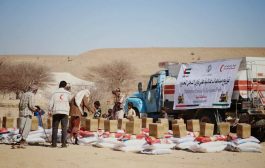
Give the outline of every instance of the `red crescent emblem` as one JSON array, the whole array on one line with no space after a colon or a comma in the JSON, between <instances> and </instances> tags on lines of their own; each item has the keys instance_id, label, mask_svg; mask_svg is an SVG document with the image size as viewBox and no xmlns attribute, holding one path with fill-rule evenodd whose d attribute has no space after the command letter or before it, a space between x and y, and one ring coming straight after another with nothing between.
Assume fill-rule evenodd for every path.
<instances>
[{"instance_id":1,"label":"red crescent emblem","mask_svg":"<svg viewBox=\"0 0 265 168\"><path fill-rule=\"evenodd\" d=\"M63 100L63 94L60 95L60 100Z\"/></svg>"}]
</instances>

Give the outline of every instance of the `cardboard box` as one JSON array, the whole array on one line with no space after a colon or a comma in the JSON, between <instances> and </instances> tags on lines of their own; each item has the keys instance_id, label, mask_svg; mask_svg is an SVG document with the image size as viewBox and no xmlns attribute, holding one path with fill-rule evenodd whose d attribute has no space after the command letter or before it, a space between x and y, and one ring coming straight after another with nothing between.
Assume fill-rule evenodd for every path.
<instances>
[{"instance_id":1,"label":"cardboard box","mask_svg":"<svg viewBox=\"0 0 265 168\"><path fill-rule=\"evenodd\" d=\"M160 123L164 125L164 133L167 133L169 129L169 123L168 119L160 118L158 119L158 123Z\"/></svg>"},{"instance_id":2,"label":"cardboard box","mask_svg":"<svg viewBox=\"0 0 265 168\"><path fill-rule=\"evenodd\" d=\"M43 121L47 121L44 123L46 123L46 127L44 128L48 129L51 129L52 127L52 121L51 117L49 117L45 120Z\"/></svg>"},{"instance_id":3,"label":"cardboard box","mask_svg":"<svg viewBox=\"0 0 265 168\"><path fill-rule=\"evenodd\" d=\"M47 117L42 116L42 125L46 130L47 128Z\"/></svg>"},{"instance_id":4,"label":"cardboard box","mask_svg":"<svg viewBox=\"0 0 265 168\"><path fill-rule=\"evenodd\" d=\"M214 124L206 123L201 123L200 126L200 136L205 136L209 137L213 136L214 128Z\"/></svg>"},{"instance_id":5,"label":"cardboard box","mask_svg":"<svg viewBox=\"0 0 265 168\"><path fill-rule=\"evenodd\" d=\"M132 121L136 123L140 124L140 125L142 129L142 119L140 119L136 117L134 117Z\"/></svg>"},{"instance_id":6,"label":"cardboard box","mask_svg":"<svg viewBox=\"0 0 265 168\"><path fill-rule=\"evenodd\" d=\"M137 116L133 116L135 117L129 117L128 119L129 121L133 121L139 119L139 117Z\"/></svg>"},{"instance_id":7,"label":"cardboard box","mask_svg":"<svg viewBox=\"0 0 265 168\"><path fill-rule=\"evenodd\" d=\"M179 138L187 136L186 124L181 123L179 124L173 124L172 126L173 136Z\"/></svg>"},{"instance_id":8,"label":"cardboard box","mask_svg":"<svg viewBox=\"0 0 265 168\"><path fill-rule=\"evenodd\" d=\"M164 125L160 123L152 123L150 124L149 125L149 136L152 136L156 138L162 138L164 137L164 133L165 129Z\"/></svg>"},{"instance_id":9,"label":"cardboard box","mask_svg":"<svg viewBox=\"0 0 265 168\"><path fill-rule=\"evenodd\" d=\"M116 120L106 120L105 119L104 124L105 131L112 132L116 132L117 131L117 127L118 121Z\"/></svg>"},{"instance_id":10,"label":"cardboard box","mask_svg":"<svg viewBox=\"0 0 265 168\"><path fill-rule=\"evenodd\" d=\"M193 120L187 120L187 130L193 132L201 131L200 130L200 126L199 122L200 124L199 120L195 119L191 119Z\"/></svg>"},{"instance_id":11,"label":"cardboard box","mask_svg":"<svg viewBox=\"0 0 265 168\"><path fill-rule=\"evenodd\" d=\"M3 128L17 128L17 119L13 117L3 117L3 122L2 120L3 124Z\"/></svg>"},{"instance_id":12,"label":"cardboard box","mask_svg":"<svg viewBox=\"0 0 265 168\"><path fill-rule=\"evenodd\" d=\"M126 130L126 123L130 121L129 120L125 118L121 119L118 119L118 129L122 130Z\"/></svg>"},{"instance_id":13,"label":"cardboard box","mask_svg":"<svg viewBox=\"0 0 265 168\"><path fill-rule=\"evenodd\" d=\"M81 117L80 122L80 128L86 128L86 119L89 119L85 117Z\"/></svg>"},{"instance_id":14,"label":"cardboard box","mask_svg":"<svg viewBox=\"0 0 265 168\"><path fill-rule=\"evenodd\" d=\"M0 129L3 128L2 117L0 117Z\"/></svg>"},{"instance_id":15,"label":"cardboard box","mask_svg":"<svg viewBox=\"0 0 265 168\"><path fill-rule=\"evenodd\" d=\"M86 119L86 128L85 126L86 130L93 132L99 131L98 130L98 119Z\"/></svg>"},{"instance_id":16,"label":"cardboard box","mask_svg":"<svg viewBox=\"0 0 265 168\"><path fill-rule=\"evenodd\" d=\"M237 125L237 136L240 138L249 138L251 135L251 125L243 123L241 123Z\"/></svg>"},{"instance_id":17,"label":"cardboard box","mask_svg":"<svg viewBox=\"0 0 265 168\"><path fill-rule=\"evenodd\" d=\"M230 123L228 122L221 122L220 124L219 122L218 128L219 126L219 131L220 135L225 135L225 136L229 134L230 132Z\"/></svg>"},{"instance_id":18,"label":"cardboard box","mask_svg":"<svg viewBox=\"0 0 265 168\"><path fill-rule=\"evenodd\" d=\"M153 123L153 118L142 118L142 128L149 128L149 124Z\"/></svg>"},{"instance_id":19,"label":"cardboard box","mask_svg":"<svg viewBox=\"0 0 265 168\"><path fill-rule=\"evenodd\" d=\"M172 121L172 125L175 124L185 124L183 119L175 119Z\"/></svg>"},{"instance_id":20,"label":"cardboard box","mask_svg":"<svg viewBox=\"0 0 265 168\"><path fill-rule=\"evenodd\" d=\"M34 131L34 130L38 130L38 120L36 116L32 116L31 130Z\"/></svg>"},{"instance_id":21,"label":"cardboard box","mask_svg":"<svg viewBox=\"0 0 265 168\"><path fill-rule=\"evenodd\" d=\"M126 133L131 134L135 134L136 135L141 133L141 123L137 121L136 122L134 121L130 121L126 123Z\"/></svg>"},{"instance_id":22,"label":"cardboard box","mask_svg":"<svg viewBox=\"0 0 265 168\"><path fill-rule=\"evenodd\" d=\"M98 121L98 129L100 129L104 130L104 123L106 119L104 118L99 118Z\"/></svg>"}]
</instances>

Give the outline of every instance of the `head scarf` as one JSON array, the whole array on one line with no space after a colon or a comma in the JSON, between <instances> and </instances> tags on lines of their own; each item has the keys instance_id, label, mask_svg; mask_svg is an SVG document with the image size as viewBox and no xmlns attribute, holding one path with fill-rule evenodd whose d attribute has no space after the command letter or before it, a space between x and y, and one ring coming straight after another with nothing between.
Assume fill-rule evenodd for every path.
<instances>
[{"instance_id":1,"label":"head scarf","mask_svg":"<svg viewBox=\"0 0 265 168\"><path fill-rule=\"evenodd\" d=\"M89 97L90 93L90 91L86 89L84 90L82 90L78 92L75 96L75 102L83 116L83 111L80 105L81 105L82 99L83 101L84 96Z\"/></svg>"}]
</instances>

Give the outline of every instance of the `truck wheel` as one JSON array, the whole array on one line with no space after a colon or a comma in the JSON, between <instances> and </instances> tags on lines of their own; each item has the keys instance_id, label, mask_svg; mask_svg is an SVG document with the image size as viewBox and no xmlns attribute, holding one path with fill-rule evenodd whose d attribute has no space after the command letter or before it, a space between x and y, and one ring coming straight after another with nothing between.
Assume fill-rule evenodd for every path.
<instances>
[{"instance_id":1,"label":"truck wheel","mask_svg":"<svg viewBox=\"0 0 265 168\"><path fill-rule=\"evenodd\" d=\"M212 122L209 116L203 116L200 118L200 122L211 123L212 123Z\"/></svg>"},{"instance_id":2,"label":"truck wheel","mask_svg":"<svg viewBox=\"0 0 265 168\"><path fill-rule=\"evenodd\" d=\"M210 123L214 124L214 133L217 133L217 123L215 119L214 112L215 111L197 111L197 116L196 118L200 120L200 122Z\"/></svg>"},{"instance_id":3,"label":"truck wheel","mask_svg":"<svg viewBox=\"0 0 265 168\"><path fill-rule=\"evenodd\" d=\"M265 129L263 128L257 128L254 133L254 136L262 142L264 142L265 140Z\"/></svg>"},{"instance_id":4,"label":"truck wheel","mask_svg":"<svg viewBox=\"0 0 265 168\"><path fill-rule=\"evenodd\" d=\"M200 122L212 123L214 124L216 123L214 115L214 112L212 111L207 111L197 110L197 116L196 118L200 120Z\"/></svg>"},{"instance_id":5,"label":"truck wheel","mask_svg":"<svg viewBox=\"0 0 265 168\"><path fill-rule=\"evenodd\" d=\"M264 142L265 140L265 119L261 119L261 120L256 121L253 126L254 126L253 131L253 135L257 138L262 142Z\"/></svg>"}]
</instances>

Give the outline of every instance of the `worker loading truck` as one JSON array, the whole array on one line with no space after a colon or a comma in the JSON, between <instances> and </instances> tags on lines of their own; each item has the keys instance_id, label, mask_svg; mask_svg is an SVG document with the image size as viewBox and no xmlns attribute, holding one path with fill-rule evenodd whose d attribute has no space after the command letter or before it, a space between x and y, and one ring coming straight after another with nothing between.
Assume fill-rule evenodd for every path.
<instances>
[{"instance_id":1,"label":"worker loading truck","mask_svg":"<svg viewBox=\"0 0 265 168\"><path fill-rule=\"evenodd\" d=\"M222 121L230 121L234 127L239 123L246 123L251 124L253 134L261 140L265 139L265 112L264 108L265 104L265 57L243 57L245 58L208 61L201 61L187 64L183 63L165 63L165 69L150 76L150 79L146 90L143 90L141 81L138 85L138 91L126 99L127 102L132 102L136 111L142 116L147 116L156 119L160 117L161 109L167 109L167 114L169 121L180 117L185 120L192 119L200 119L201 122L205 122L217 124Z\"/></svg>"}]
</instances>

